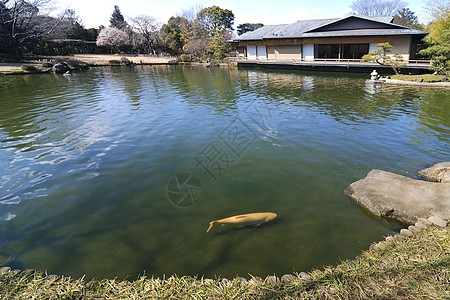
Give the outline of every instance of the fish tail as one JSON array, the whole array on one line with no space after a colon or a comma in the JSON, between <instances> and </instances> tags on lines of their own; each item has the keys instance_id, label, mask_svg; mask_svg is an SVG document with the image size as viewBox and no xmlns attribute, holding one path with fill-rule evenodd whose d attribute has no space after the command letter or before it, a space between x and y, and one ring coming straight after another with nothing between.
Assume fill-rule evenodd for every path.
<instances>
[{"instance_id":1,"label":"fish tail","mask_svg":"<svg viewBox=\"0 0 450 300\"><path fill-rule=\"evenodd\" d=\"M207 231L208 233L210 231L213 226L217 223L216 221L212 221L211 223L210 221L210 225Z\"/></svg>"}]
</instances>

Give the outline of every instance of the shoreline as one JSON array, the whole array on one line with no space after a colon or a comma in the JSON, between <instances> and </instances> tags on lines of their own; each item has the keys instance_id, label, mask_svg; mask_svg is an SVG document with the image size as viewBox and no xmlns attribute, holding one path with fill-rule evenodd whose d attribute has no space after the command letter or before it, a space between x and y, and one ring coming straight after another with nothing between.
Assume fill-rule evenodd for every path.
<instances>
[{"instance_id":1,"label":"shoreline","mask_svg":"<svg viewBox=\"0 0 450 300\"><path fill-rule=\"evenodd\" d=\"M384 83L388 84L397 85L417 86L422 87L446 87L450 88L450 82L421 82L407 81L395 79L383 79Z\"/></svg>"},{"instance_id":2,"label":"shoreline","mask_svg":"<svg viewBox=\"0 0 450 300\"><path fill-rule=\"evenodd\" d=\"M53 73L53 72L51 67L43 67L42 65L46 63L54 63L76 61L80 62L90 67L120 66L125 65L135 66L144 65L188 65L208 67L235 67L236 63L221 63L217 64L196 62L177 62L175 57L142 56L130 55L81 55L79 54L71 56L57 56L45 57L45 56L34 59L28 60L18 63L0 63L0 76L18 75ZM23 65L35 66L38 70L28 71L22 69ZM75 71L79 69L72 69Z\"/></svg>"},{"instance_id":3,"label":"shoreline","mask_svg":"<svg viewBox=\"0 0 450 300\"><path fill-rule=\"evenodd\" d=\"M23 270L12 270L8 267L0 268L0 284L2 288L0 297L8 299L36 298L43 299L63 298L102 299L150 298L165 299L173 299L174 295L189 297L196 296L203 299L240 299L283 298L294 299L317 298L358 299L383 298L421 298L425 295L430 298L449 298L450 270L447 265L450 260L450 226L444 220L420 219L415 225L405 229L401 229L399 233L374 243L354 259L344 261L336 266L324 266L321 270L315 269L308 273L286 274L280 278L275 276L269 276L265 278L253 277L249 280L239 277L232 279L217 277L213 279L172 275L168 277L158 278L142 276L134 280L101 279L85 282L84 277L74 278L49 274L31 269Z\"/></svg>"}]
</instances>

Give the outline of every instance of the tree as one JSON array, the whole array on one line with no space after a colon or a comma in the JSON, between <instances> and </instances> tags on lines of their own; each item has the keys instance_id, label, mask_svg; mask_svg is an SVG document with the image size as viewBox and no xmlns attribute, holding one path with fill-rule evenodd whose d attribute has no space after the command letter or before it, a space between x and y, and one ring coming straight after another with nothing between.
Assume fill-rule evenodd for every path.
<instances>
[{"instance_id":1,"label":"tree","mask_svg":"<svg viewBox=\"0 0 450 300\"><path fill-rule=\"evenodd\" d=\"M23 55L23 51L26 43L40 38L53 32L59 23L57 19L48 16L44 13L51 3L51 0L33 0L29 1L15 0L0 0L0 42L4 44L11 54L16 59L21 59Z\"/></svg>"},{"instance_id":2,"label":"tree","mask_svg":"<svg viewBox=\"0 0 450 300\"><path fill-rule=\"evenodd\" d=\"M147 52L150 53L152 52L155 53L155 46L154 46L158 39L158 34L160 26L159 22L155 18L151 16L140 15L130 20L132 28L138 33L139 37L143 39L145 42Z\"/></svg>"},{"instance_id":3,"label":"tree","mask_svg":"<svg viewBox=\"0 0 450 300\"><path fill-rule=\"evenodd\" d=\"M394 16L393 23L396 24L407 27L419 30L423 30L423 25L419 24L418 18L413 11L412 11L408 8L402 8L402 9L398 11L396 15Z\"/></svg>"},{"instance_id":4,"label":"tree","mask_svg":"<svg viewBox=\"0 0 450 300\"><path fill-rule=\"evenodd\" d=\"M432 61L431 69L441 74L447 74L450 70L450 1L446 0L442 0L440 1L428 1L427 3L429 8L431 20L427 28L429 35L423 38L429 47L418 52L421 54L427 55Z\"/></svg>"},{"instance_id":5,"label":"tree","mask_svg":"<svg viewBox=\"0 0 450 300\"><path fill-rule=\"evenodd\" d=\"M407 6L407 3L403 1L389 0L356 0L349 6L355 14L363 16L393 16L397 14L397 12Z\"/></svg>"},{"instance_id":6,"label":"tree","mask_svg":"<svg viewBox=\"0 0 450 300\"><path fill-rule=\"evenodd\" d=\"M206 55L208 54L208 50L210 46L209 41L210 40L204 39L190 39L185 45L183 49L188 53L189 53L199 58L201 58Z\"/></svg>"},{"instance_id":7,"label":"tree","mask_svg":"<svg viewBox=\"0 0 450 300\"><path fill-rule=\"evenodd\" d=\"M245 33L246 32L253 31L264 26L262 23L245 23L243 24L239 24L237 27L237 31L238 35L241 35Z\"/></svg>"},{"instance_id":8,"label":"tree","mask_svg":"<svg viewBox=\"0 0 450 300\"><path fill-rule=\"evenodd\" d=\"M232 26L234 22L234 15L231 10L223 9L217 6L212 6L203 9L199 12L195 21L197 25L203 32L205 34L211 37L215 35L217 32L222 31L228 29L233 30Z\"/></svg>"},{"instance_id":9,"label":"tree","mask_svg":"<svg viewBox=\"0 0 450 300\"><path fill-rule=\"evenodd\" d=\"M110 26L113 27L120 29L124 29L128 25L125 20L123 15L122 15L120 10L118 6L116 4L114 7L114 10L110 19Z\"/></svg>"},{"instance_id":10,"label":"tree","mask_svg":"<svg viewBox=\"0 0 450 300\"><path fill-rule=\"evenodd\" d=\"M232 11L215 6L211 6L203 9L197 14L197 18L195 19L193 28L194 34L193 39L204 39L208 41L209 46L208 51L214 58L219 59L225 57L229 49L227 39L231 37L231 32L234 21L234 15Z\"/></svg>"},{"instance_id":11,"label":"tree","mask_svg":"<svg viewBox=\"0 0 450 300\"><path fill-rule=\"evenodd\" d=\"M404 60L402 55L396 54L388 56L387 53L391 52L392 45L388 43L380 43L376 45L380 48L368 54L367 54L362 57L363 60L368 61L375 62L383 66L389 66L394 70L395 74L399 74L399 68L405 65Z\"/></svg>"},{"instance_id":12,"label":"tree","mask_svg":"<svg viewBox=\"0 0 450 300\"><path fill-rule=\"evenodd\" d=\"M188 40L189 38L190 32L192 28L192 22L189 22L186 18L182 17L171 17L168 21L168 23L163 25L160 30L160 36L162 40L167 46L171 50L175 52L180 52Z\"/></svg>"},{"instance_id":13,"label":"tree","mask_svg":"<svg viewBox=\"0 0 450 300\"><path fill-rule=\"evenodd\" d=\"M126 32L120 29L113 27L109 27L101 30L98 36L96 43L99 46L108 46L112 48L113 52L116 52L120 46L129 45L130 41L129 36Z\"/></svg>"}]
</instances>

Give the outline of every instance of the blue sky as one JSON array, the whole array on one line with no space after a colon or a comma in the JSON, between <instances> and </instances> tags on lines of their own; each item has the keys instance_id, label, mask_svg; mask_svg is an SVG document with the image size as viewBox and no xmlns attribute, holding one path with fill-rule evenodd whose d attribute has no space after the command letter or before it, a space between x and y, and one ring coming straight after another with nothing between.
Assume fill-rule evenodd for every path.
<instances>
[{"instance_id":1,"label":"blue sky","mask_svg":"<svg viewBox=\"0 0 450 300\"><path fill-rule=\"evenodd\" d=\"M169 1L153 0L59 0L58 5L58 9L71 8L82 18L83 22L86 27L97 27L101 25L108 26L110 17L113 11L114 5L118 5L123 15L127 18L133 17L141 14L155 17L162 23L166 23L169 18L185 9L189 8L195 5L201 5L204 7L215 5L232 10L235 16L235 26L242 23L262 23L268 25L289 23L302 20L328 18L345 16L351 13L350 6L353 0L329 0L309 1L277 0L264 0L256 1L234 0L211 1L167 0ZM425 12L426 0L406 0L410 9L415 12L418 17L420 22L426 23L426 14Z\"/></svg>"}]
</instances>

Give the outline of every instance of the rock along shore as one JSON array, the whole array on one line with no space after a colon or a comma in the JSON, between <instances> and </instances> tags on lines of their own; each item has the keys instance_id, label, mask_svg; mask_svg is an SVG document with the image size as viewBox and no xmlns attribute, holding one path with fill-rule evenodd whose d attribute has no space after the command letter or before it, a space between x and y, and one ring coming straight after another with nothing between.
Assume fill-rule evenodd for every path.
<instances>
[{"instance_id":1,"label":"rock along shore","mask_svg":"<svg viewBox=\"0 0 450 300\"><path fill-rule=\"evenodd\" d=\"M418 172L419 176L435 181L435 182L414 179L400 175L380 170L371 170L366 177L351 184L345 193L358 204L366 209L374 215L378 217L410 225L418 221L419 218L437 217L444 220L450 220L450 162L446 162L436 164L429 168Z\"/></svg>"}]
</instances>

